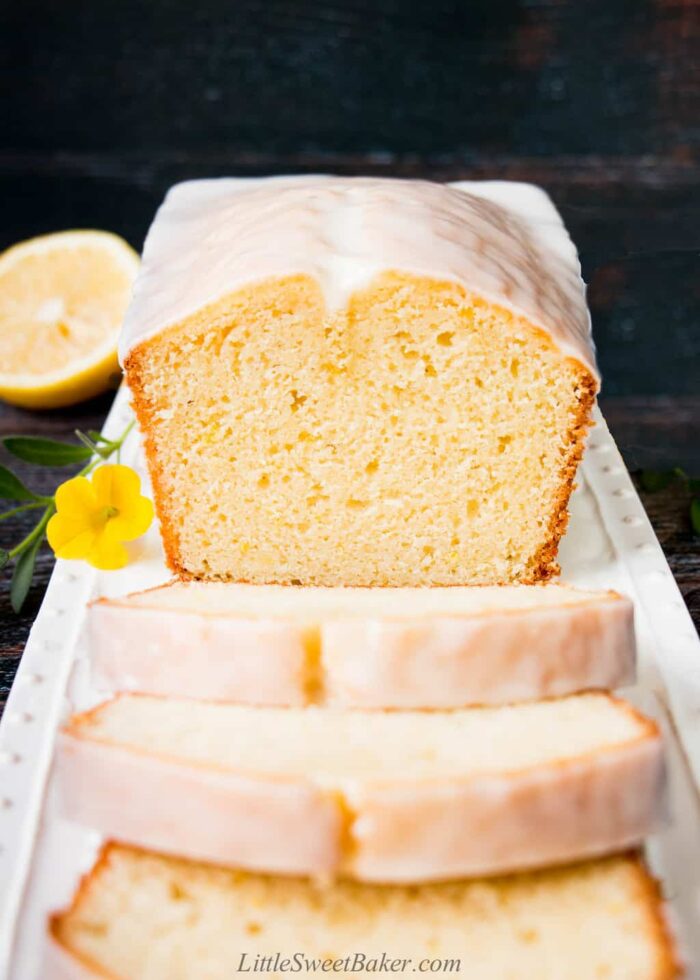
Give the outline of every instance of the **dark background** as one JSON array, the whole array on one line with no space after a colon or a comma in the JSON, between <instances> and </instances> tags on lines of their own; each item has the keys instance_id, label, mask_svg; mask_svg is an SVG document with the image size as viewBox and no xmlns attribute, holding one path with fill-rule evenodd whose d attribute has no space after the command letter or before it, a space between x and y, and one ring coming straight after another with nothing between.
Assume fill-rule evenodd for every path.
<instances>
[{"instance_id":1,"label":"dark background","mask_svg":"<svg viewBox=\"0 0 700 980\"><path fill-rule=\"evenodd\" d=\"M700 209L698 165L700 105L700 4L695 0L501 0L408 2L373 0L218 0L198 3L191 0L26 0L1 6L4 105L0 170L3 205L0 245L54 228L89 225L115 230L139 246L156 207L170 183L193 176L321 171L430 176L434 178L502 177L537 181L551 191L581 251L608 395L694 395L700 378Z\"/></svg>"},{"instance_id":2,"label":"dark background","mask_svg":"<svg viewBox=\"0 0 700 980\"><path fill-rule=\"evenodd\" d=\"M1 6L0 247L47 230L89 226L117 231L139 247L155 209L170 183L189 177L321 171L456 179L488 177L536 181L551 193L580 248L604 379L602 405L630 468L682 466L700 476L700 3L696 0L502 0L407 2L396 0L89 0L6 0ZM685 490L673 487L644 499L687 599L696 612L700 604L700 559L690 531ZM39 416L8 409L0 413L0 432L21 431L67 436L75 426L99 426L110 400L104 398L76 410ZM4 590L0 596L0 672L8 681L50 570L52 558L45 553L25 617L13 619ZM57 475L46 473L47 490Z\"/></svg>"}]
</instances>

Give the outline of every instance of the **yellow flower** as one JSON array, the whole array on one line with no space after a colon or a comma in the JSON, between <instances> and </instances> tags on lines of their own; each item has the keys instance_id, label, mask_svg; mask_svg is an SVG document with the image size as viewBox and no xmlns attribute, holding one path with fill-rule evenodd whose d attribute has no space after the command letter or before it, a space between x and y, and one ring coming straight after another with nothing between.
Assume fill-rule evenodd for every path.
<instances>
[{"instance_id":1,"label":"yellow flower","mask_svg":"<svg viewBox=\"0 0 700 980\"><path fill-rule=\"evenodd\" d=\"M83 559L99 569L116 569L128 564L128 552L121 542L134 540L146 532L153 519L153 506L151 501L140 494L140 480L138 474L128 466L110 464L97 467L90 479L80 475L58 486L55 496L56 512L47 525L47 538L58 559Z\"/></svg>"}]
</instances>

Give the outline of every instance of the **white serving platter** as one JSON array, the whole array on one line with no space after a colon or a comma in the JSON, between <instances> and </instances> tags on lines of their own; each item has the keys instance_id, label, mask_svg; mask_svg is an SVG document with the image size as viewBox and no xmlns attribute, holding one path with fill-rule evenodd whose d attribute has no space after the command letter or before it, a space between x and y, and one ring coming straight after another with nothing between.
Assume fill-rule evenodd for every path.
<instances>
[{"instance_id":1,"label":"white serving platter","mask_svg":"<svg viewBox=\"0 0 700 980\"><path fill-rule=\"evenodd\" d=\"M81 874L89 869L100 842L96 834L62 820L57 808L51 770L56 729L69 712L86 709L105 696L91 687L84 624L86 603L97 594L117 595L163 582L170 577L164 565L157 529L153 528L132 548L132 563L119 572L101 573L82 563L58 562L27 644L0 726L0 977L9 980L48 980L41 971L47 913L68 903ZM648 858L668 900L689 977L700 975L700 642L658 542L603 418L598 412L571 506L571 524L560 551L564 580L583 586L614 588L631 596L635 603L639 650L638 683L625 693L661 723L665 734L668 758L668 781L664 820L647 847ZM117 437L132 417L124 388L117 396L104 430L108 436ZM139 469L145 479L137 434L133 432L122 450L122 461Z\"/></svg>"}]
</instances>

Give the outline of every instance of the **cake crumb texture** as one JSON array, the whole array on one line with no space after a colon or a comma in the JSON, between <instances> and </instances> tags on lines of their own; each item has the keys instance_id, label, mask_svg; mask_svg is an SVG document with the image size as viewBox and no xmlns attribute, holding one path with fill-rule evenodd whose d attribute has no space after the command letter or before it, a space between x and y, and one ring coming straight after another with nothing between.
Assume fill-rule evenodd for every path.
<instances>
[{"instance_id":1,"label":"cake crumb texture","mask_svg":"<svg viewBox=\"0 0 700 980\"><path fill-rule=\"evenodd\" d=\"M404 887L363 885L344 880L329 886L294 878L273 878L167 858L110 844L80 888L71 909L52 918L52 941L76 959L91 976L128 980L228 980L238 970L243 952L247 957L301 954L309 960L364 955L410 959L409 972L426 959L460 961L449 974L479 980L597 980L670 980L679 971L656 887L636 857L620 856L554 870L485 881ZM319 975L308 969L301 969L300 977ZM353 975L347 969L335 975Z\"/></svg>"},{"instance_id":2,"label":"cake crumb texture","mask_svg":"<svg viewBox=\"0 0 700 980\"><path fill-rule=\"evenodd\" d=\"M346 308L328 311L320 284L308 275L272 278L237 290L139 344L126 358L126 368L146 446L168 563L182 577L284 584L385 586L523 583L545 580L558 571L555 552L568 520L567 505L589 422L596 384L589 370L555 346L549 334L524 319L465 290L459 283L388 271L352 294Z\"/></svg>"}]
</instances>

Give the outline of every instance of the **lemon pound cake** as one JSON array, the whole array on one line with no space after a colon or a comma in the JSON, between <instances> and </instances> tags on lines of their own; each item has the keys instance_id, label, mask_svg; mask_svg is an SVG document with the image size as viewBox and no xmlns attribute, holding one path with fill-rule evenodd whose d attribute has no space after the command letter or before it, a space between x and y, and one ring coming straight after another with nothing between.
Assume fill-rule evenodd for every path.
<instances>
[{"instance_id":1,"label":"lemon pound cake","mask_svg":"<svg viewBox=\"0 0 700 980\"><path fill-rule=\"evenodd\" d=\"M575 980L670 980L678 975L678 965L657 888L637 858L625 856L507 879L409 887L376 887L344 881L327 888L301 879L276 879L202 865L112 845L107 847L78 891L71 908L51 919L44 975L52 980L227 980L246 970L275 977L373 974L405 976L433 972L477 980Z\"/></svg>"},{"instance_id":2,"label":"lemon pound cake","mask_svg":"<svg viewBox=\"0 0 700 980\"><path fill-rule=\"evenodd\" d=\"M556 696L594 688L614 688L633 681L635 650L632 601L614 592L578 590L561 584L399 589L304 587L207 582L174 582L168 585L115 599L101 599L91 605L89 615L93 680L102 689L245 703L298 705L320 703L369 708L433 708L511 702Z\"/></svg>"},{"instance_id":3,"label":"lemon pound cake","mask_svg":"<svg viewBox=\"0 0 700 980\"><path fill-rule=\"evenodd\" d=\"M496 873L578 859L639 844L652 827L657 809L662 769L661 741L654 724L608 694L587 694L511 707L442 712L368 712L317 708L262 708L126 695L72 719L60 735L57 765L66 814L114 839L151 849L260 871L320 875L343 873L368 881L405 882Z\"/></svg>"},{"instance_id":4,"label":"lemon pound cake","mask_svg":"<svg viewBox=\"0 0 700 980\"><path fill-rule=\"evenodd\" d=\"M258 583L385 586L526 583L546 579L556 571L557 545L567 523L567 505L598 382L577 254L553 205L543 192L529 185L491 182L447 186L417 181L307 177L244 181L225 179L184 183L171 190L147 237L141 271L124 325L120 350L145 443L168 563L181 576Z\"/></svg>"}]
</instances>

